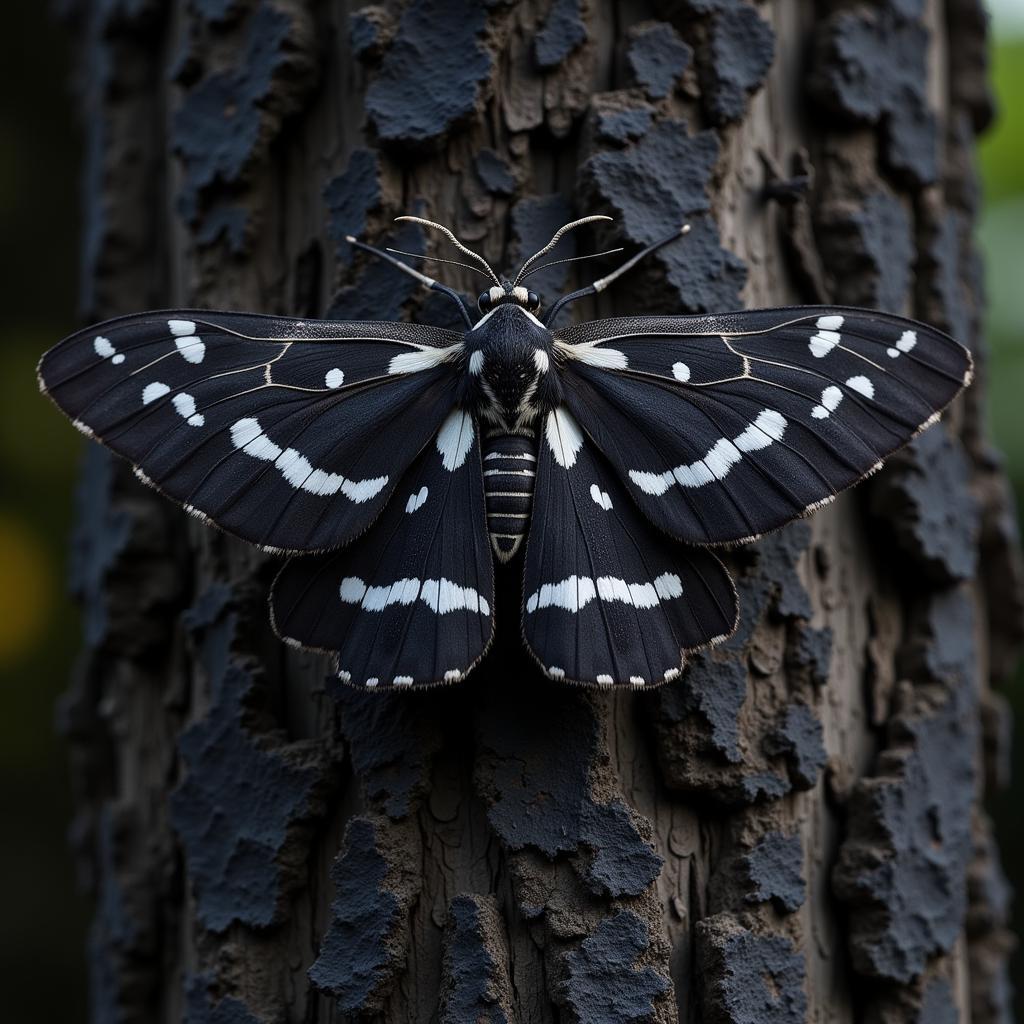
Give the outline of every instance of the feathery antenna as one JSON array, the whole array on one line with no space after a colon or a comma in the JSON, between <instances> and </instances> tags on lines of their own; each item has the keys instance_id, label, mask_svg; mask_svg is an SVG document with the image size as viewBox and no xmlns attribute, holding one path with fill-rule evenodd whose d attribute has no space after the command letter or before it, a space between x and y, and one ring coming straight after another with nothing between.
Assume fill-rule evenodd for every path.
<instances>
[{"instance_id":1,"label":"feathery antenna","mask_svg":"<svg viewBox=\"0 0 1024 1024\"><path fill-rule=\"evenodd\" d=\"M559 228L545 246L526 260L517 274L513 282L513 286L517 285L523 278L526 271L535 261L553 249L558 242L566 233L586 224L598 221L611 221L612 217L605 215L590 215L568 223Z\"/></svg>"},{"instance_id":2,"label":"feathery antenna","mask_svg":"<svg viewBox=\"0 0 1024 1024\"><path fill-rule=\"evenodd\" d=\"M403 215L394 219L398 221L404 221L416 223L440 231L454 244L459 251L475 260L482 265L495 284L501 287L501 280L481 255L469 249L459 241L452 231L443 225L420 217L409 215Z\"/></svg>"}]
</instances>

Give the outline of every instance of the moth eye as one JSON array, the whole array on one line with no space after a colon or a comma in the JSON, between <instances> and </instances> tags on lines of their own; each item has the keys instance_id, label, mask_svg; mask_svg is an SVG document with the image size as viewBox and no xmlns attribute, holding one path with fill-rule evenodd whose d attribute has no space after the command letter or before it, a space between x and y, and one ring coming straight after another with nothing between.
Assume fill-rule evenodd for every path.
<instances>
[{"instance_id":1,"label":"moth eye","mask_svg":"<svg viewBox=\"0 0 1024 1024\"><path fill-rule=\"evenodd\" d=\"M540 307L540 298L538 294L532 291L528 292L527 308L531 311L536 312Z\"/></svg>"},{"instance_id":2,"label":"moth eye","mask_svg":"<svg viewBox=\"0 0 1024 1024\"><path fill-rule=\"evenodd\" d=\"M482 292L478 298L477 303L480 313L487 313L491 308L492 304L490 296L488 292Z\"/></svg>"}]
</instances>

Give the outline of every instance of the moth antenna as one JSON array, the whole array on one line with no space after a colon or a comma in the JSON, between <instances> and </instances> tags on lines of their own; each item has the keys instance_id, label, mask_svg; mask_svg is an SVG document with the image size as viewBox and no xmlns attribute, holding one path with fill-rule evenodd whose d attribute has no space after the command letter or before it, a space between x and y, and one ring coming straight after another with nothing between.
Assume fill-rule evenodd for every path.
<instances>
[{"instance_id":1,"label":"moth antenna","mask_svg":"<svg viewBox=\"0 0 1024 1024\"><path fill-rule=\"evenodd\" d=\"M679 229L649 245L643 249L624 264L605 277L594 282L592 286L596 292L602 291L614 280L629 270L648 255L664 245L678 237L688 234L691 230L691 225L685 222Z\"/></svg>"},{"instance_id":2,"label":"moth antenna","mask_svg":"<svg viewBox=\"0 0 1024 1024\"><path fill-rule=\"evenodd\" d=\"M360 241L351 235L345 235L346 241L354 247L369 253L383 260L412 277L428 288L445 294L457 304L461 315L468 328L472 328L473 322L465 303L460 295L454 290L402 262L388 252Z\"/></svg>"},{"instance_id":3,"label":"moth antenna","mask_svg":"<svg viewBox=\"0 0 1024 1024\"><path fill-rule=\"evenodd\" d=\"M560 259L534 267L527 272L522 274L519 279L524 280L533 274L553 266L569 262L580 261L608 255L624 251L621 246L601 252Z\"/></svg>"},{"instance_id":4,"label":"moth antenna","mask_svg":"<svg viewBox=\"0 0 1024 1024\"><path fill-rule=\"evenodd\" d=\"M406 221L420 224L439 231L445 235L459 251L479 262L485 269L487 273L497 286L502 287L501 280L482 256L466 247L454 234L450 229L436 222L410 215L403 215L394 219L398 221Z\"/></svg>"},{"instance_id":5,"label":"moth antenna","mask_svg":"<svg viewBox=\"0 0 1024 1024\"><path fill-rule=\"evenodd\" d=\"M601 292L611 283L634 266L641 260L663 246L690 232L691 228L690 223L684 223L669 234L647 246L611 273L587 286L559 298L550 308L544 322L545 326L549 327L563 308L576 300Z\"/></svg>"},{"instance_id":6,"label":"moth antenna","mask_svg":"<svg viewBox=\"0 0 1024 1024\"><path fill-rule=\"evenodd\" d=\"M471 271L487 278L487 275L481 269L462 262L436 257L429 254L415 253L397 249L390 247L386 247L385 251L420 259L429 260L439 263L454 265Z\"/></svg>"},{"instance_id":7,"label":"moth antenna","mask_svg":"<svg viewBox=\"0 0 1024 1024\"><path fill-rule=\"evenodd\" d=\"M531 264L551 250L566 233L586 224L598 221L612 221L612 217L605 215L590 215L565 224L559 228L545 246L526 260L520 269L513 283L513 287L523 279L524 273Z\"/></svg>"}]
</instances>

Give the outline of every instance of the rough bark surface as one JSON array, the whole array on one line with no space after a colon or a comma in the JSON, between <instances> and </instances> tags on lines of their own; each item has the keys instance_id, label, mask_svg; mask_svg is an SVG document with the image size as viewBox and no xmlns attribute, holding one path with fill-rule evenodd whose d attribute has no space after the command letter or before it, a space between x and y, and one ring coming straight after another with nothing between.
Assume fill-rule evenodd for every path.
<instances>
[{"instance_id":1,"label":"rough bark surface","mask_svg":"<svg viewBox=\"0 0 1024 1024\"><path fill-rule=\"evenodd\" d=\"M73 838L97 907L90 942L93 1021L234 1024L287 1021L500 1022L1008 1022L1006 891L982 799L1005 776L1006 713L993 686L1009 673L1022 632L1021 561L1007 487L981 425L985 378L979 264L969 236L977 205L972 140L990 119L981 0L887 0L855 6L796 0L521 0L404 0L357 7L307 0L64 0L81 51L80 92L88 137L82 289L84 318L171 305L451 323L451 308L345 243L347 233L421 252L435 240L390 218L413 210L437 217L503 267L529 253L573 214L612 212L616 226L590 242L640 246L686 218L694 229L599 303L599 313L692 311L825 300L878 306L933 321L973 348L981 379L952 413L867 484L811 518L729 556L739 578L743 620L736 635L655 694L607 696L543 682L519 650L515 580L506 580L498 646L466 684L423 694L359 694L328 677L324 658L283 648L270 633L264 602L275 561L190 519L135 482L128 469L91 446L82 469L72 583L85 608L85 649L60 717L71 747L78 814ZM549 298L579 280L564 263L533 279Z\"/></svg>"}]
</instances>

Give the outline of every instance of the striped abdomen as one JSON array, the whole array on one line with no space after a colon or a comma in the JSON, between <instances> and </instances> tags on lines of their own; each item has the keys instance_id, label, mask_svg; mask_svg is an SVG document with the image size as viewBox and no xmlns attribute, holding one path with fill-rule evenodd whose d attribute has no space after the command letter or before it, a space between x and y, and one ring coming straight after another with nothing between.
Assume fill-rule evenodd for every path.
<instances>
[{"instance_id":1,"label":"striped abdomen","mask_svg":"<svg viewBox=\"0 0 1024 1024\"><path fill-rule=\"evenodd\" d=\"M536 469L535 438L529 435L508 434L495 430L485 437L483 463L487 521L492 547L499 560L505 563L515 554L527 532L532 504Z\"/></svg>"}]
</instances>

